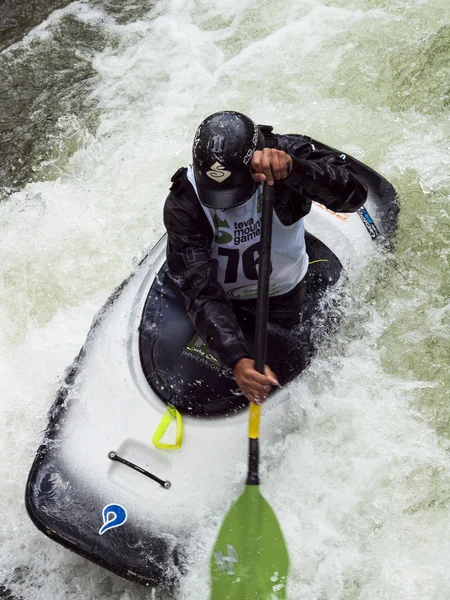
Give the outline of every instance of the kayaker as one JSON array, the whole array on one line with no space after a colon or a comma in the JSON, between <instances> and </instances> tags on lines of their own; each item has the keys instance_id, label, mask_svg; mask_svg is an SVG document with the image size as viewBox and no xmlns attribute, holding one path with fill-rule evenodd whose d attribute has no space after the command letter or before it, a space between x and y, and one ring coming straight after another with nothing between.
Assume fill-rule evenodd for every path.
<instances>
[{"instance_id":1,"label":"kayaker","mask_svg":"<svg viewBox=\"0 0 450 600\"><path fill-rule=\"evenodd\" d=\"M367 187L342 156L329 151L317 150L307 137L273 134L271 127L256 124L240 112L224 111L209 116L199 126L194 136L192 165L178 170L172 178L172 186L164 208L164 221L168 234L167 260L171 276L180 286L186 301L187 311L199 335L224 366L229 366L240 389L250 401L263 401L278 380L268 365L264 376L256 371L238 321L247 314L254 314L256 305L262 193L262 181L275 186L275 198L272 237L272 270L270 281L269 320L283 327L291 327L300 322L308 261L305 243L304 217L309 213L313 200L336 212L354 212L362 206L367 196Z\"/></svg>"}]
</instances>

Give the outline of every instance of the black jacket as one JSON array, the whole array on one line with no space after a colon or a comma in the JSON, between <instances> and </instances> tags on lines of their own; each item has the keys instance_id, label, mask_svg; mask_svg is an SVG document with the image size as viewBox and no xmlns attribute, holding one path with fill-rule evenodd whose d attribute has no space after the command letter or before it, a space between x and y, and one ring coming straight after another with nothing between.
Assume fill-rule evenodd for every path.
<instances>
[{"instance_id":1,"label":"black jacket","mask_svg":"<svg viewBox=\"0 0 450 600\"><path fill-rule=\"evenodd\" d=\"M186 176L186 169L179 169L172 179L173 184L164 206L164 221L168 236L167 260L171 276L180 285L186 301L187 311L199 335L222 364L232 367L240 358L250 356L229 300L217 278L217 261L211 258L211 249L214 233L195 193ZM275 182L275 210L281 222L286 225L291 225L309 213L312 201L316 201L337 212L355 212L363 205L367 196L367 186L355 173L349 164L335 153L324 150L316 150L312 144L310 138L298 135L274 135L269 132L270 146L286 152L293 158L293 168L288 178Z\"/></svg>"}]
</instances>

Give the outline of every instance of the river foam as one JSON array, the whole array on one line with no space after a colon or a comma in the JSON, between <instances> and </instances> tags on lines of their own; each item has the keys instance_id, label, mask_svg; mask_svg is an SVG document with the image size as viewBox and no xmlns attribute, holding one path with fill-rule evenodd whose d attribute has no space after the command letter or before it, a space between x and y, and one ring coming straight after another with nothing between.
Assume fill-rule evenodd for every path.
<instances>
[{"instance_id":1,"label":"river foam","mask_svg":"<svg viewBox=\"0 0 450 600\"><path fill-rule=\"evenodd\" d=\"M167 597L167 592L146 590L115 577L48 540L36 530L25 514L23 496L27 474L46 424L46 414L65 369L81 347L93 315L147 247L155 243L163 231L161 212L171 173L189 161L192 137L198 123L209 113L226 108L243 111L259 122L273 124L277 132L303 132L356 156L386 176L399 191L402 209L395 253L377 261L354 282L339 334L324 347L306 374L287 389L286 433L273 448L263 447L264 492L283 524L291 556L290 598L297 600L448 599L450 590L448 418L450 293L449 258L449 224L448 15L448 0L342 0L258 3L253 0L172 0L153 4L125 2L115 13L108 2L78 2L51 17L23 41L40 66L56 47L49 42L65 14L90 29L76 29L81 37L93 28L103 41L83 57L91 73L82 92L87 101L79 111L69 102L57 103L59 126L39 141L51 151L50 164L38 166L33 182L19 186L0 206L1 257L0 318L1 468L3 517L0 580L23 600L120 600ZM211 523L201 524L190 571L175 597L180 600L207 598L209 548L215 532ZM72 84L70 69L61 74L67 95ZM77 41L70 39L70 52L78 53ZM56 49L64 52L63 39L59 36Z\"/></svg>"}]
</instances>

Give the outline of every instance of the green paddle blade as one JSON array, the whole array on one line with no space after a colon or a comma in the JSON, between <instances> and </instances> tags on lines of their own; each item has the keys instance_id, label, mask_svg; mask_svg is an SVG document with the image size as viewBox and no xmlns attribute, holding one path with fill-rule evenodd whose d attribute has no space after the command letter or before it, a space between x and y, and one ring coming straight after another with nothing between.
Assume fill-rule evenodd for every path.
<instances>
[{"instance_id":1,"label":"green paddle blade","mask_svg":"<svg viewBox=\"0 0 450 600\"><path fill-rule=\"evenodd\" d=\"M211 559L211 570L212 584L210 600L286 600L286 587L289 564L289 558L282 532L273 510L261 494L257 485L246 485L244 492L229 510L218 536Z\"/></svg>"}]
</instances>

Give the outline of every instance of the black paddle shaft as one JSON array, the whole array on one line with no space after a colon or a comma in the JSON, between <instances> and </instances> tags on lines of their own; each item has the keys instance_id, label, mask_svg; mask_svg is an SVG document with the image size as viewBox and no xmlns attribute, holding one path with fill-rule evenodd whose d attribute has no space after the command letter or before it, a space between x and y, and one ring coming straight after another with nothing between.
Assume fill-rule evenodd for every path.
<instances>
[{"instance_id":1,"label":"black paddle shaft","mask_svg":"<svg viewBox=\"0 0 450 600\"><path fill-rule=\"evenodd\" d=\"M263 195L261 225L261 235L259 263L258 286L258 291L256 313L255 336L255 369L264 375L264 370L266 358L267 334L268 307L269 293L269 280L271 269L271 251L272 223L274 199L274 187L264 184ZM249 448L247 485L259 485L259 438L249 438Z\"/></svg>"},{"instance_id":2,"label":"black paddle shaft","mask_svg":"<svg viewBox=\"0 0 450 600\"><path fill-rule=\"evenodd\" d=\"M264 184L263 193L261 229L261 235L259 263L258 285L256 314L255 337L255 369L264 375L264 369L266 358L267 334L268 307L269 301L269 280L271 269L271 252L272 226L274 199L275 193L274 187Z\"/></svg>"}]
</instances>

